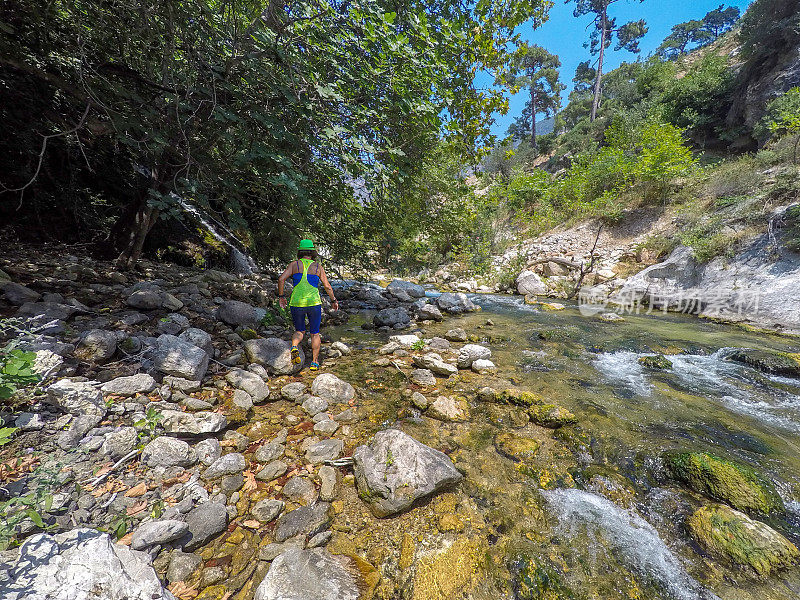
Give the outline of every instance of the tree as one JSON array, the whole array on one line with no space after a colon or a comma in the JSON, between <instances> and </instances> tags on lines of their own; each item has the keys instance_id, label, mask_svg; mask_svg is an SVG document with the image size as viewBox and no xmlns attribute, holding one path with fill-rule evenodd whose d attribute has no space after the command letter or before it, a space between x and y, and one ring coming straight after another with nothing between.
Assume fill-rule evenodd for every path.
<instances>
[{"instance_id":1,"label":"tree","mask_svg":"<svg viewBox=\"0 0 800 600\"><path fill-rule=\"evenodd\" d=\"M154 3L147 0L5 0L0 6L0 151L12 166L0 175L0 226L20 222L46 236L94 241L98 248L116 250L121 267L131 267L162 228L164 245L174 242L166 227L177 222L187 201L215 217L261 258L277 261L286 257L294 237L311 234L343 261L363 256L378 239L382 224L402 213L403 189L444 137L466 162L493 141L489 129L492 113L506 105L502 91L477 89L473 80L476 70L504 71L518 37L513 30L525 20L544 21L550 3L545 0L499 3L482 0L466 8L459 0L396 0L390 1L302 0L286 3L275 0L164 0ZM350 183L364 182L358 197Z\"/></svg>"},{"instance_id":2,"label":"tree","mask_svg":"<svg viewBox=\"0 0 800 600\"><path fill-rule=\"evenodd\" d=\"M530 95L521 114L508 130L520 140L524 137L524 131L530 132L531 147L536 154L537 148L536 116L540 113L544 113L547 118L560 107L560 93L566 87L559 82L559 74L558 69L561 65L559 58L540 46L525 43L520 46L512 62L512 71L508 79L513 86L521 88L528 88Z\"/></svg>"},{"instance_id":3,"label":"tree","mask_svg":"<svg viewBox=\"0 0 800 600\"><path fill-rule=\"evenodd\" d=\"M578 17L590 14L594 14L593 27L588 45L592 55L598 55L596 74L594 85L593 98L590 120L595 120L600 101L605 51L611 44L615 34L618 40L614 50L624 49L635 54L640 52L638 44L648 29L644 20L632 21L619 26L616 25L616 19L609 17L608 11L610 6L620 0L567 0L567 2L575 2L574 16Z\"/></svg>"},{"instance_id":4,"label":"tree","mask_svg":"<svg viewBox=\"0 0 800 600\"><path fill-rule=\"evenodd\" d=\"M695 44L703 45L711 36L704 28L704 23L700 20L693 20L673 25L670 35L667 36L657 50L658 54L670 60L677 58L685 54L688 50L690 45Z\"/></svg>"},{"instance_id":5,"label":"tree","mask_svg":"<svg viewBox=\"0 0 800 600\"><path fill-rule=\"evenodd\" d=\"M707 35L707 43L714 41L730 29L738 21L740 14L740 9L736 7L730 7L726 8L721 4L718 8L707 13L702 20L703 30Z\"/></svg>"}]
</instances>

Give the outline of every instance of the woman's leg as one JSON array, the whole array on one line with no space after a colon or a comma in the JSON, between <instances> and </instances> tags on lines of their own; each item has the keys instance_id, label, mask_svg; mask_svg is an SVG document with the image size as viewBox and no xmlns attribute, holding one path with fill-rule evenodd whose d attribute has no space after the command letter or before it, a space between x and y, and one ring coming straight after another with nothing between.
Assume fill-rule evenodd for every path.
<instances>
[{"instance_id":1,"label":"woman's leg","mask_svg":"<svg viewBox=\"0 0 800 600\"><path fill-rule=\"evenodd\" d=\"M292 318L295 331L292 337L292 346L297 348L303 339L305 328L305 314L302 308L294 307L290 307L290 311Z\"/></svg>"},{"instance_id":2,"label":"woman's leg","mask_svg":"<svg viewBox=\"0 0 800 600\"><path fill-rule=\"evenodd\" d=\"M312 361L318 364L321 344L321 338L320 331L322 311L321 304L313 307L308 307L309 331L311 335L312 357Z\"/></svg>"}]
</instances>

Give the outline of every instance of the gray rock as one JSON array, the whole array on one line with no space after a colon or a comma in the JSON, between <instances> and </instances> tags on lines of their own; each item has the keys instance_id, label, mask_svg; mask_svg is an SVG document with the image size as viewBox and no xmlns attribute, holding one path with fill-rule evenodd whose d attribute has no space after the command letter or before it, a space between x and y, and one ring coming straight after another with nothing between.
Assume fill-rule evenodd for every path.
<instances>
[{"instance_id":1,"label":"gray rock","mask_svg":"<svg viewBox=\"0 0 800 600\"><path fill-rule=\"evenodd\" d=\"M52 320L66 321L78 311L75 306L53 302L26 302L16 311L16 316L28 318L40 318L45 322Z\"/></svg>"},{"instance_id":2,"label":"gray rock","mask_svg":"<svg viewBox=\"0 0 800 600\"><path fill-rule=\"evenodd\" d=\"M458 369L454 365L444 362L441 356L435 353L428 353L422 356L418 356L414 357L414 364L420 368L427 369L436 375L447 377L457 373Z\"/></svg>"},{"instance_id":3,"label":"gray rock","mask_svg":"<svg viewBox=\"0 0 800 600\"><path fill-rule=\"evenodd\" d=\"M78 528L59 535L38 534L27 538L21 546L18 559L9 571L10 580L0 584L0 596L5 600L173 600L173 596L163 588L146 554L115 543L108 534L92 529ZM98 597L98 590L102 590L102 595Z\"/></svg>"},{"instance_id":4,"label":"gray rock","mask_svg":"<svg viewBox=\"0 0 800 600\"><path fill-rule=\"evenodd\" d=\"M198 380L189 380L181 377L165 376L162 381L166 385L175 390L187 393L195 392L201 390L201 382Z\"/></svg>"},{"instance_id":5,"label":"gray rock","mask_svg":"<svg viewBox=\"0 0 800 600\"><path fill-rule=\"evenodd\" d=\"M332 531L324 531L315 535L310 538L307 544L307 548L317 548L325 545L331 540L332 536Z\"/></svg>"},{"instance_id":6,"label":"gray rock","mask_svg":"<svg viewBox=\"0 0 800 600\"><path fill-rule=\"evenodd\" d=\"M114 332L100 329L93 329L83 334L77 348L76 353L81 359L99 362L105 362L113 357L117 348L117 336Z\"/></svg>"},{"instance_id":7,"label":"gray rock","mask_svg":"<svg viewBox=\"0 0 800 600\"><path fill-rule=\"evenodd\" d=\"M467 340L467 336L466 331L462 328L453 328L455 329L448 330L445 334L445 339L449 341L458 342L464 342Z\"/></svg>"},{"instance_id":8,"label":"gray rock","mask_svg":"<svg viewBox=\"0 0 800 600\"><path fill-rule=\"evenodd\" d=\"M233 369L226 375L226 379L232 386L245 391L250 395L255 403L259 403L268 398L270 391L268 387L262 378L248 371L240 369Z\"/></svg>"},{"instance_id":9,"label":"gray rock","mask_svg":"<svg viewBox=\"0 0 800 600\"><path fill-rule=\"evenodd\" d=\"M537 274L533 273L532 271L524 270L515 278L517 293L523 295L545 295L549 292L547 287Z\"/></svg>"},{"instance_id":10,"label":"gray rock","mask_svg":"<svg viewBox=\"0 0 800 600\"><path fill-rule=\"evenodd\" d=\"M290 501L305 504L313 503L317 498L317 493L316 488L312 482L306 478L298 476L293 476L285 484L282 490L282 494Z\"/></svg>"},{"instance_id":11,"label":"gray rock","mask_svg":"<svg viewBox=\"0 0 800 600\"><path fill-rule=\"evenodd\" d=\"M326 435L332 435L339 429L339 424L335 421L329 418L326 418L319 421L315 424L313 429L315 433L318 433Z\"/></svg>"},{"instance_id":12,"label":"gray rock","mask_svg":"<svg viewBox=\"0 0 800 600\"><path fill-rule=\"evenodd\" d=\"M331 344L331 349L339 352L343 355L349 355L353 352L350 347L344 343L340 341L336 341Z\"/></svg>"},{"instance_id":13,"label":"gray rock","mask_svg":"<svg viewBox=\"0 0 800 600\"><path fill-rule=\"evenodd\" d=\"M178 338L200 348L210 356L214 355L214 349L212 341L212 336L204 330L198 328L190 327L180 334Z\"/></svg>"},{"instance_id":14,"label":"gray rock","mask_svg":"<svg viewBox=\"0 0 800 600\"><path fill-rule=\"evenodd\" d=\"M427 409L429 405L429 401L424 395L419 392L413 392L411 399L413 405L418 409L423 411Z\"/></svg>"},{"instance_id":15,"label":"gray rock","mask_svg":"<svg viewBox=\"0 0 800 600\"><path fill-rule=\"evenodd\" d=\"M307 396L301 407L313 417L315 415L328 409L328 403L325 399L314 396Z\"/></svg>"},{"instance_id":16,"label":"gray rock","mask_svg":"<svg viewBox=\"0 0 800 600\"><path fill-rule=\"evenodd\" d=\"M421 320L427 320L442 321L444 317L439 309L434 304L426 304L419 309L418 313L417 318Z\"/></svg>"},{"instance_id":17,"label":"gray rock","mask_svg":"<svg viewBox=\"0 0 800 600\"><path fill-rule=\"evenodd\" d=\"M135 291L127 297L126 304L131 307L142 310L153 310L161 307L164 300L164 292L155 288L151 289L142 289Z\"/></svg>"},{"instance_id":18,"label":"gray rock","mask_svg":"<svg viewBox=\"0 0 800 600\"><path fill-rule=\"evenodd\" d=\"M0 284L0 294L5 300L11 304L19 306L29 302L35 302L40 299L41 295L27 287L20 284L8 281L2 281Z\"/></svg>"},{"instance_id":19,"label":"gray rock","mask_svg":"<svg viewBox=\"0 0 800 600\"><path fill-rule=\"evenodd\" d=\"M339 457L343 451L345 443L341 440L332 438L330 439L322 440L311 445L306 452L306 460L313 464L319 464L329 460L333 460Z\"/></svg>"},{"instance_id":20,"label":"gray rock","mask_svg":"<svg viewBox=\"0 0 800 600\"><path fill-rule=\"evenodd\" d=\"M425 289L420 285L410 282L398 279L395 279L384 289L391 294L396 295L397 292L401 292L405 295L409 296L412 298L423 298L425 295Z\"/></svg>"},{"instance_id":21,"label":"gray rock","mask_svg":"<svg viewBox=\"0 0 800 600\"><path fill-rule=\"evenodd\" d=\"M379 311L373 318L374 327L385 327L396 328L407 327L410 323L410 316L407 310L402 307L397 307L393 308L387 308Z\"/></svg>"},{"instance_id":22,"label":"gray rock","mask_svg":"<svg viewBox=\"0 0 800 600\"><path fill-rule=\"evenodd\" d=\"M274 559L266 576L257 589L253 600L358 600L361 596L361 585L352 573L357 572L348 559L330 554L327 550L321 548L305 549L293 547L286 550Z\"/></svg>"},{"instance_id":23,"label":"gray rock","mask_svg":"<svg viewBox=\"0 0 800 600\"><path fill-rule=\"evenodd\" d=\"M227 528L228 522L228 514L224 504L213 502L206 502L196 506L187 514L186 521L188 528L188 540L184 546L185 550L191 551L204 545Z\"/></svg>"},{"instance_id":24,"label":"gray rock","mask_svg":"<svg viewBox=\"0 0 800 600\"><path fill-rule=\"evenodd\" d=\"M451 344L447 339L440 337L431 338L428 344L431 348L439 350L446 350L451 348Z\"/></svg>"},{"instance_id":25,"label":"gray rock","mask_svg":"<svg viewBox=\"0 0 800 600\"><path fill-rule=\"evenodd\" d=\"M63 366L64 362L64 358L52 351L43 349L36 351L36 357L33 365L32 370L42 377L43 380L46 380L57 375Z\"/></svg>"},{"instance_id":26,"label":"gray rock","mask_svg":"<svg viewBox=\"0 0 800 600\"><path fill-rule=\"evenodd\" d=\"M328 465L322 465L319 470L319 474L321 481L321 485L319 495L321 500L331 502L335 499L338 494L340 481L339 473L337 469Z\"/></svg>"},{"instance_id":27,"label":"gray rock","mask_svg":"<svg viewBox=\"0 0 800 600\"><path fill-rule=\"evenodd\" d=\"M177 335L190 327L190 322L187 317L178 313L173 313L159 320L157 327L158 333L165 333L173 335Z\"/></svg>"},{"instance_id":28,"label":"gray rock","mask_svg":"<svg viewBox=\"0 0 800 600\"><path fill-rule=\"evenodd\" d=\"M231 400L233 405L243 409L248 410L252 409L254 405L252 397L246 391L239 389L235 389Z\"/></svg>"},{"instance_id":29,"label":"gray rock","mask_svg":"<svg viewBox=\"0 0 800 600\"><path fill-rule=\"evenodd\" d=\"M165 519L163 520L146 522L138 526L134 532L131 541L131 548L135 550L143 550L149 547L157 545L162 545L176 540L184 535L189 529L188 525L184 522L172 519Z\"/></svg>"},{"instance_id":30,"label":"gray rock","mask_svg":"<svg viewBox=\"0 0 800 600\"><path fill-rule=\"evenodd\" d=\"M442 293L436 300L438 308L450 314L460 314L466 312L471 312L477 310L477 308L468 298L465 293Z\"/></svg>"},{"instance_id":31,"label":"gray rock","mask_svg":"<svg viewBox=\"0 0 800 600\"><path fill-rule=\"evenodd\" d=\"M223 476L219 483L221 492L226 496L230 496L235 492L239 491L243 487L244 481L244 476L240 473ZM235 504L236 499L231 499L231 504ZM229 516L233 518L237 514L229 514Z\"/></svg>"},{"instance_id":32,"label":"gray rock","mask_svg":"<svg viewBox=\"0 0 800 600\"><path fill-rule=\"evenodd\" d=\"M221 444L216 438L209 438L200 441L195 445L194 449L200 462L205 465L210 465L221 456Z\"/></svg>"},{"instance_id":33,"label":"gray rock","mask_svg":"<svg viewBox=\"0 0 800 600\"><path fill-rule=\"evenodd\" d=\"M436 378L430 370L426 369L414 369L411 373L410 378L413 383L425 387L431 387L436 385Z\"/></svg>"},{"instance_id":34,"label":"gray rock","mask_svg":"<svg viewBox=\"0 0 800 600\"><path fill-rule=\"evenodd\" d=\"M471 365L471 369L476 373L484 375L493 373L497 371L495 364L491 360L487 359L475 359Z\"/></svg>"},{"instance_id":35,"label":"gray rock","mask_svg":"<svg viewBox=\"0 0 800 600\"><path fill-rule=\"evenodd\" d=\"M101 452L108 455L113 459L118 459L124 456L133 450L138 441L137 430L133 427L121 427L119 430L105 434L103 443L101 448Z\"/></svg>"},{"instance_id":36,"label":"gray rock","mask_svg":"<svg viewBox=\"0 0 800 600\"><path fill-rule=\"evenodd\" d=\"M254 456L255 460L260 463L267 463L280 458L283 456L285 450L283 445L274 442L270 442L261 446L255 451Z\"/></svg>"},{"instance_id":37,"label":"gray rock","mask_svg":"<svg viewBox=\"0 0 800 600\"><path fill-rule=\"evenodd\" d=\"M148 394L156 388L157 384L155 380L151 375L144 373L140 373L135 375L123 377L119 377L109 381L102 385L101 391L108 394L123 396L133 396L137 394Z\"/></svg>"},{"instance_id":38,"label":"gray rock","mask_svg":"<svg viewBox=\"0 0 800 600\"><path fill-rule=\"evenodd\" d=\"M274 537L277 542L281 542L298 535L312 536L328 528L332 520L331 505L325 502L316 502L283 514L277 520Z\"/></svg>"},{"instance_id":39,"label":"gray rock","mask_svg":"<svg viewBox=\"0 0 800 600\"><path fill-rule=\"evenodd\" d=\"M227 324L236 327L242 326L247 327L252 327L258 325L266 312L266 311L243 302L234 300L229 300L222 303L217 310L217 318Z\"/></svg>"},{"instance_id":40,"label":"gray rock","mask_svg":"<svg viewBox=\"0 0 800 600\"><path fill-rule=\"evenodd\" d=\"M213 412L206 412L186 413L181 411L171 410L162 410L163 417L162 424L166 432L175 434L194 435L213 433L223 430L228 424L227 419L224 414Z\"/></svg>"},{"instance_id":41,"label":"gray rock","mask_svg":"<svg viewBox=\"0 0 800 600\"><path fill-rule=\"evenodd\" d=\"M343 403L348 402L355 397L355 388L350 384L329 373L324 373L317 376L312 383L311 391L312 395L321 397L331 402Z\"/></svg>"},{"instance_id":42,"label":"gray rock","mask_svg":"<svg viewBox=\"0 0 800 600\"><path fill-rule=\"evenodd\" d=\"M271 374L282 375L291 374L300 370L304 363L305 356L301 347L300 352L301 364L293 363L291 357L291 342L282 340L278 338L250 339L244 343L244 349L249 362L259 364L267 369Z\"/></svg>"},{"instance_id":43,"label":"gray rock","mask_svg":"<svg viewBox=\"0 0 800 600\"><path fill-rule=\"evenodd\" d=\"M97 388L98 382L87 382L64 378L54 383L47 388L46 401L66 412L76 415L90 415L104 417L107 411L101 391Z\"/></svg>"},{"instance_id":44,"label":"gray rock","mask_svg":"<svg viewBox=\"0 0 800 600\"><path fill-rule=\"evenodd\" d=\"M274 460L268 464L255 475L256 479L264 481L270 481L285 474L288 469L288 464L281 460Z\"/></svg>"},{"instance_id":45,"label":"gray rock","mask_svg":"<svg viewBox=\"0 0 800 600\"><path fill-rule=\"evenodd\" d=\"M205 470L202 475L204 479L211 479L242 472L246 467L246 462L244 456L239 453L230 453L220 457Z\"/></svg>"},{"instance_id":46,"label":"gray rock","mask_svg":"<svg viewBox=\"0 0 800 600\"><path fill-rule=\"evenodd\" d=\"M419 442L410 436L396 429L389 429L377 433L369 445L359 446L354 453L354 469L359 491L377 517L384 517L406 510L416 501L461 481L462 476L446 455Z\"/></svg>"},{"instance_id":47,"label":"gray rock","mask_svg":"<svg viewBox=\"0 0 800 600\"><path fill-rule=\"evenodd\" d=\"M98 425L102 418L99 414L83 414L75 417L71 422L68 430L60 432L56 438L56 442L59 447L65 450L69 450L76 447L81 439L85 436L87 432Z\"/></svg>"},{"instance_id":48,"label":"gray rock","mask_svg":"<svg viewBox=\"0 0 800 600\"><path fill-rule=\"evenodd\" d=\"M334 420L340 423L354 423L360 420L360 418L355 408L349 408L344 410L338 414L334 416Z\"/></svg>"},{"instance_id":49,"label":"gray rock","mask_svg":"<svg viewBox=\"0 0 800 600\"><path fill-rule=\"evenodd\" d=\"M37 413L29 413L22 413L14 420L14 426L24 431L30 431L41 430L45 425L45 421L41 414Z\"/></svg>"},{"instance_id":50,"label":"gray rock","mask_svg":"<svg viewBox=\"0 0 800 600\"><path fill-rule=\"evenodd\" d=\"M201 380L207 371L209 356L204 350L186 341L170 335L164 334L157 339L157 346L154 351L153 361L156 369L165 374L192 380Z\"/></svg>"},{"instance_id":51,"label":"gray rock","mask_svg":"<svg viewBox=\"0 0 800 600\"><path fill-rule=\"evenodd\" d=\"M202 558L197 554L183 552L179 550L175 550L170 555L170 559L169 566L166 573L166 577L169 583L174 583L180 581L185 581L199 568L202 563Z\"/></svg>"},{"instance_id":52,"label":"gray rock","mask_svg":"<svg viewBox=\"0 0 800 600\"><path fill-rule=\"evenodd\" d=\"M270 522L277 518L283 510L285 506L285 502L274 499L264 499L257 502L251 509L251 513L254 518L263 523Z\"/></svg>"},{"instance_id":53,"label":"gray rock","mask_svg":"<svg viewBox=\"0 0 800 600\"><path fill-rule=\"evenodd\" d=\"M161 436L154 439L147 444L142 451L141 458L141 462L150 467L187 467L194 463L194 456L188 443L168 436Z\"/></svg>"},{"instance_id":54,"label":"gray rock","mask_svg":"<svg viewBox=\"0 0 800 600\"><path fill-rule=\"evenodd\" d=\"M306 384L299 382L294 382L282 386L280 391L281 397L287 400L296 402L304 396L307 388Z\"/></svg>"},{"instance_id":55,"label":"gray rock","mask_svg":"<svg viewBox=\"0 0 800 600\"><path fill-rule=\"evenodd\" d=\"M484 346L473 344L467 344L460 349L457 360L457 366L461 369L469 369L474 361L481 359L490 359L492 354L490 349Z\"/></svg>"}]
</instances>

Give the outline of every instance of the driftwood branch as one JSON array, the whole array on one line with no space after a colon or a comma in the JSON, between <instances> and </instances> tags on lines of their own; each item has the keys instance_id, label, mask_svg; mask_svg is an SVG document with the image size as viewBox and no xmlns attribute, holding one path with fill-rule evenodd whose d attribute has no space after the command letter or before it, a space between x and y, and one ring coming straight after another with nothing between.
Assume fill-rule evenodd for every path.
<instances>
[{"instance_id":1,"label":"driftwood branch","mask_svg":"<svg viewBox=\"0 0 800 600\"><path fill-rule=\"evenodd\" d=\"M580 273L573 290L567 299L574 299L578 294L585 276L593 271L594 267L599 255L596 252L597 247L602 230L602 224L598 228L597 232L590 254L590 259L588 265L582 263L580 267Z\"/></svg>"}]
</instances>

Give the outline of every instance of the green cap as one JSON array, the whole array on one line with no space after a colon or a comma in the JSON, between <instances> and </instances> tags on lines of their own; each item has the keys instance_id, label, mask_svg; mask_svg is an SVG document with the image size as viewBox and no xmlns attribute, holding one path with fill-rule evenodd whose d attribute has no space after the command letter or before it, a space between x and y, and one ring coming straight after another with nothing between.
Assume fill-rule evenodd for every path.
<instances>
[{"instance_id":1,"label":"green cap","mask_svg":"<svg viewBox=\"0 0 800 600\"><path fill-rule=\"evenodd\" d=\"M299 242L298 250L315 250L315 248L312 240L308 239L304 239Z\"/></svg>"}]
</instances>

